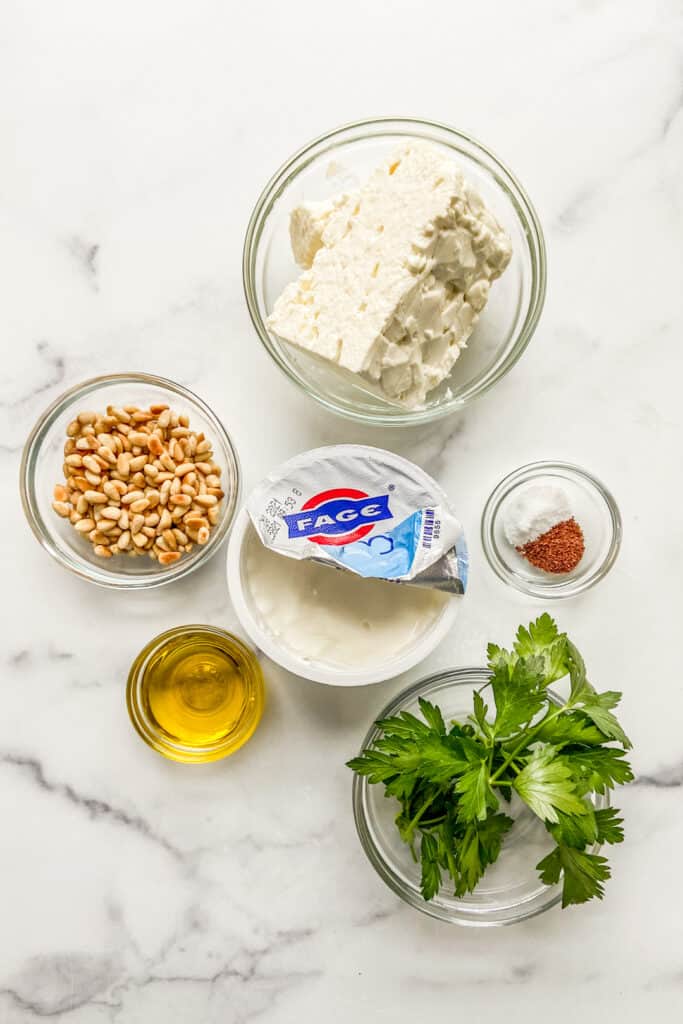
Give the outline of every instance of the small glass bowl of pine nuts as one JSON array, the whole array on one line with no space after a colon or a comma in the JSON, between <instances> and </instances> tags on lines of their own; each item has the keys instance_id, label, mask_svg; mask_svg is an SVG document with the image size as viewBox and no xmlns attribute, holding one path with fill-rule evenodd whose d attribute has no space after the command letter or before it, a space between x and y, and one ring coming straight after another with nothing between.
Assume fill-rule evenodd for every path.
<instances>
[{"instance_id":1,"label":"small glass bowl of pine nuts","mask_svg":"<svg viewBox=\"0 0 683 1024\"><path fill-rule=\"evenodd\" d=\"M155 587L186 576L214 554L232 524L239 497L240 475L236 451L220 420L202 400L181 385L154 375L130 373L93 378L67 391L47 409L33 429L24 448L20 473L21 498L28 521L38 541L60 564L84 579L111 588L140 589Z\"/></svg>"}]
</instances>

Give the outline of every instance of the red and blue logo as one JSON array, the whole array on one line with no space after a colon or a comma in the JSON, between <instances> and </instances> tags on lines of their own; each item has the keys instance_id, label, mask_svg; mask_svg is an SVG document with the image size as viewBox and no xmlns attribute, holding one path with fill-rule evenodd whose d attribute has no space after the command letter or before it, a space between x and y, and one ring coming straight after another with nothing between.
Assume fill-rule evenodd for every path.
<instances>
[{"instance_id":1,"label":"red and blue logo","mask_svg":"<svg viewBox=\"0 0 683 1024\"><path fill-rule=\"evenodd\" d=\"M352 488L334 488L320 493L308 499L298 512L283 515L290 539L305 538L316 544L338 546L350 544L360 540L371 532L375 523L393 518L389 506L389 494L372 497L365 492Z\"/></svg>"}]
</instances>

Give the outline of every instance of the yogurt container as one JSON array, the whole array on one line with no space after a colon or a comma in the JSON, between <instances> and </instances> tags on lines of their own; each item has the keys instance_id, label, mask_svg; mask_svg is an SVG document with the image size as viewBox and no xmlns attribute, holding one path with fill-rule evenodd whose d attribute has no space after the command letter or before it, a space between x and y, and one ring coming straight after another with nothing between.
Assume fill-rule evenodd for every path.
<instances>
[{"instance_id":1,"label":"yogurt container","mask_svg":"<svg viewBox=\"0 0 683 1024\"><path fill-rule=\"evenodd\" d=\"M388 451L361 445L337 445L305 452L274 470L256 487L236 519L229 544L227 564L229 592L242 627L256 645L281 666L305 678L332 685L363 685L389 679L413 667L433 650L453 626L467 583L467 552L463 530L443 490L415 464Z\"/></svg>"}]
</instances>

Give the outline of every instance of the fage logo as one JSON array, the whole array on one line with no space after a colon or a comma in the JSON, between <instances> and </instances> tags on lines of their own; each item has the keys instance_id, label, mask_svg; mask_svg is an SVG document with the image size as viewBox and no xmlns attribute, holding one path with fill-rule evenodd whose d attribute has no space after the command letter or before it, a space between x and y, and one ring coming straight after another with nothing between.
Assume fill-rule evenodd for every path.
<instances>
[{"instance_id":1,"label":"fage logo","mask_svg":"<svg viewBox=\"0 0 683 1024\"><path fill-rule=\"evenodd\" d=\"M283 515L290 539L305 538L316 544L338 546L350 544L361 539L371 532L375 523L392 518L388 494L372 497L363 491L352 488L333 488L309 498L298 512Z\"/></svg>"}]
</instances>

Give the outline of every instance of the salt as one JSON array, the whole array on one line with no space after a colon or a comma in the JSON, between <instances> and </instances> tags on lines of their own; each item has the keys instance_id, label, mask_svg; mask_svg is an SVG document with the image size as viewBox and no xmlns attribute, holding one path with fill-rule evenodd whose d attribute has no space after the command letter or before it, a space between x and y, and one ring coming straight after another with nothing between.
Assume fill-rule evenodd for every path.
<instances>
[{"instance_id":1,"label":"salt","mask_svg":"<svg viewBox=\"0 0 683 1024\"><path fill-rule=\"evenodd\" d=\"M562 487L546 484L533 484L523 489L519 495L509 502L504 511L503 528L506 538L513 547L520 548L546 533L557 525L573 517L573 513L568 495Z\"/></svg>"}]
</instances>

